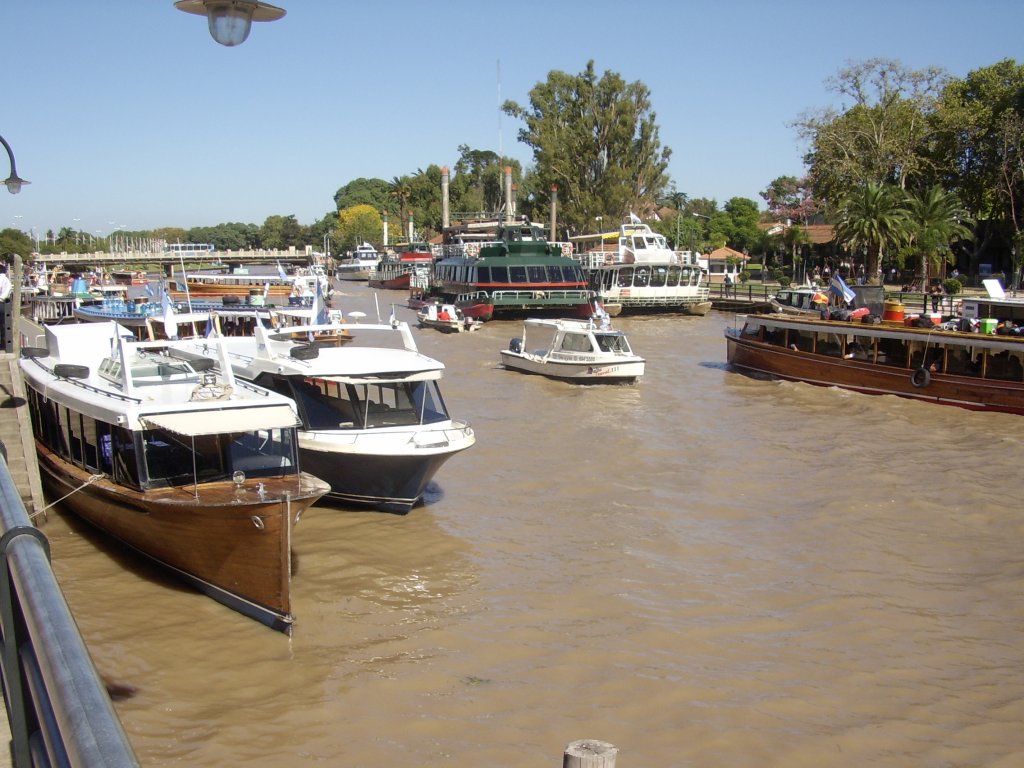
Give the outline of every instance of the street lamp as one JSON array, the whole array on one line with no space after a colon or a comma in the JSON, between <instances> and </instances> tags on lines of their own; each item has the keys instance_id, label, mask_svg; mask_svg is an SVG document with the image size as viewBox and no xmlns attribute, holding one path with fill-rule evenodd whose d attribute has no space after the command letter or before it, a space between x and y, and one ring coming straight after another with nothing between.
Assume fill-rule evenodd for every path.
<instances>
[{"instance_id":1,"label":"street lamp","mask_svg":"<svg viewBox=\"0 0 1024 768\"><path fill-rule=\"evenodd\" d=\"M23 186L30 183L30 182L21 178L17 175L15 159L13 151L7 141L0 135L0 140L7 152L9 158L11 170L10 175L4 182L10 194L18 194Z\"/></svg>"},{"instance_id":2,"label":"street lamp","mask_svg":"<svg viewBox=\"0 0 1024 768\"><path fill-rule=\"evenodd\" d=\"M176 0L175 7L184 12L207 17L210 34L216 42L228 47L238 46L246 40L250 32L252 21L273 21L281 18L287 13L284 9L256 0Z\"/></svg>"}]
</instances>

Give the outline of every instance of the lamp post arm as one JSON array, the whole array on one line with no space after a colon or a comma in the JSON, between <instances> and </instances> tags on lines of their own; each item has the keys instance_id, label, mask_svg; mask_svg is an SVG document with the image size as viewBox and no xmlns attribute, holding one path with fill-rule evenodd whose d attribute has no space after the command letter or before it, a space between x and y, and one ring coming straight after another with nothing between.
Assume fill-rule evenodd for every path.
<instances>
[{"instance_id":1,"label":"lamp post arm","mask_svg":"<svg viewBox=\"0 0 1024 768\"><path fill-rule=\"evenodd\" d=\"M16 194L20 191L22 186L30 183L29 181L19 178L17 174L14 153L8 142L0 134L0 140L7 152L9 158L11 169L10 175L4 182L11 194Z\"/></svg>"}]
</instances>

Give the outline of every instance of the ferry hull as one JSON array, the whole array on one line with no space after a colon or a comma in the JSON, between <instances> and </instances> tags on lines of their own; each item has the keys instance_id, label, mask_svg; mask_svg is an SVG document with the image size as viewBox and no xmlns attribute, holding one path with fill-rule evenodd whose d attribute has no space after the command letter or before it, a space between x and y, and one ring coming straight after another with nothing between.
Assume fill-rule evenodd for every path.
<instances>
[{"instance_id":1,"label":"ferry hull","mask_svg":"<svg viewBox=\"0 0 1024 768\"><path fill-rule=\"evenodd\" d=\"M798 381L821 386L833 386L874 395L888 394L922 401L956 406L968 409L1004 412L1024 415L1024 385L1018 382L983 379L977 377L929 372L925 385L922 376L907 368L878 365L851 359L824 357L737 337L730 329L726 333L728 364L736 369L760 377Z\"/></svg>"},{"instance_id":2,"label":"ferry hull","mask_svg":"<svg viewBox=\"0 0 1024 768\"><path fill-rule=\"evenodd\" d=\"M200 485L198 498L192 486L139 491L111 483L107 477L91 483L89 473L67 462L37 442L41 475L48 492L76 515L165 568L219 602L274 629L289 633L293 622L290 604L291 532L301 513L326 491L325 484L307 475L263 479L263 498L252 480L239 492L230 481Z\"/></svg>"}]
</instances>

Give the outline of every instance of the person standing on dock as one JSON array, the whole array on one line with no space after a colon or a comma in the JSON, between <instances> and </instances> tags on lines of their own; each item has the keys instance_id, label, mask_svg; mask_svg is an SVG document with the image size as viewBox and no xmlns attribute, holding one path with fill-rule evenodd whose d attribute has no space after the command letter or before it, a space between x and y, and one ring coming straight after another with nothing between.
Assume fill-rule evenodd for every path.
<instances>
[{"instance_id":1,"label":"person standing on dock","mask_svg":"<svg viewBox=\"0 0 1024 768\"><path fill-rule=\"evenodd\" d=\"M13 285L7 273L7 264L0 264L0 301L5 302L9 300L13 289Z\"/></svg>"}]
</instances>

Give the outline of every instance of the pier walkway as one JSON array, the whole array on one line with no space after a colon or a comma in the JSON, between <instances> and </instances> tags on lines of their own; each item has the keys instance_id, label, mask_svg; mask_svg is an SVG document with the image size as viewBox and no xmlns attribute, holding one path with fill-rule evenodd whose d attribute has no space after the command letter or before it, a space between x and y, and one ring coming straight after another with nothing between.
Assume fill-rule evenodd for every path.
<instances>
[{"instance_id":1,"label":"pier walkway","mask_svg":"<svg viewBox=\"0 0 1024 768\"><path fill-rule=\"evenodd\" d=\"M32 430L24 388L16 355L9 352L0 353L0 439L5 449L8 468L31 520L42 514L44 505Z\"/></svg>"}]
</instances>

